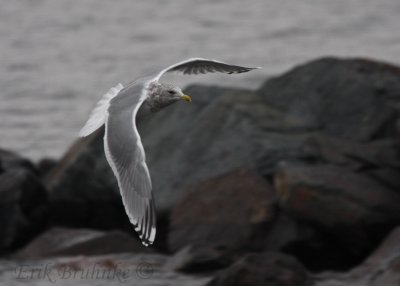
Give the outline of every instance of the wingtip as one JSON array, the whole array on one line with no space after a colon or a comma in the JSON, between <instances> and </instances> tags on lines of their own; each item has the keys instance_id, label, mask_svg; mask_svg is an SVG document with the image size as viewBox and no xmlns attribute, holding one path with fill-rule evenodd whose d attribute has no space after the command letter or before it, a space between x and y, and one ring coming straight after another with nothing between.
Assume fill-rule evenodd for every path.
<instances>
[{"instance_id":1,"label":"wingtip","mask_svg":"<svg viewBox=\"0 0 400 286\"><path fill-rule=\"evenodd\" d=\"M151 227L150 234L147 236L144 235L141 230L139 226L134 222L133 221L135 231L138 233L141 243L146 247L147 247L151 246L154 242L156 234L156 228L153 226Z\"/></svg>"},{"instance_id":2,"label":"wingtip","mask_svg":"<svg viewBox=\"0 0 400 286\"><path fill-rule=\"evenodd\" d=\"M147 247L151 246L154 242L156 233L156 229L155 227L151 227L151 229L150 234L148 238L144 238L143 236L139 235L140 238L142 243L145 247Z\"/></svg>"}]
</instances>

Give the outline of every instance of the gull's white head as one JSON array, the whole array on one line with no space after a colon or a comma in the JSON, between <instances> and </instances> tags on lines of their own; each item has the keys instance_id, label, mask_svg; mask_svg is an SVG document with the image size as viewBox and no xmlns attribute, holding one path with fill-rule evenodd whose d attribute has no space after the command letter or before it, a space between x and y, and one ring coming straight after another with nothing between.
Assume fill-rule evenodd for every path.
<instances>
[{"instance_id":1,"label":"gull's white head","mask_svg":"<svg viewBox=\"0 0 400 286\"><path fill-rule=\"evenodd\" d=\"M166 83L152 82L149 87L148 98L146 101L147 105L150 107L150 111L153 112L159 111L161 109L178 101L183 100L189 102L191 101L191 97L184 94L180 88L171 84Z\"/></svg>"},{"instance_id":2,"label":"gull's white head","mask_svg":"<svg viewBox=\"0 0 400 286\"><path fill-rule=\"evenodd\" d=\"M191 101L191 97L187 95L184 94L180 88L171 84L165 83L160 83L160 90L159 88L160 97L165 98L166 101L173 101L173 102L177 101L182 100L189 102Z\"/></svg>"}]
</instances>

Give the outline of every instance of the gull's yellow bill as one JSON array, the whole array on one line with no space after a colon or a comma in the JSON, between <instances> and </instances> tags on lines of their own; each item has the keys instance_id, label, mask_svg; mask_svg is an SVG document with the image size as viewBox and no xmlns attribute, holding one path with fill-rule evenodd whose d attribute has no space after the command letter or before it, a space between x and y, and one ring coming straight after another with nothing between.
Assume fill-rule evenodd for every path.
<instances>
[{"instance_id":1,"label":"gull's yellow bill","mask_svg":"<svg viewBox=\"0 0 400 286\"><path fill-rule=\"evenodd\" d=\"M192 98L188 95L185 94L182 96L182 100L189 102L193 101L192 100Z\"/></svg>"}]
</instances>

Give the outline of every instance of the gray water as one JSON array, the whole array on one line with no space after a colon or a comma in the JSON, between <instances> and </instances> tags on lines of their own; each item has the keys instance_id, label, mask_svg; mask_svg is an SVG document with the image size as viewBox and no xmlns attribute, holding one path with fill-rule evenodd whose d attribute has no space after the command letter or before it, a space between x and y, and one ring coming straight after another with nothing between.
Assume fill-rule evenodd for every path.
<instances>
[{"instance_id":1,"label":"gray water","mask_svg":"<svg viewBox=\"0 0 400 286\"><path fill-rule=\"evenodd\" d=\"M291 0L248 0L219 1L159 0L155 1L109 0L0 0L0 147L14 150L35 160L44 157L59 157L73 141L97 99L112 86L119 82L125 83L155 68L164 67L177 61L194 56L209 57L233 63L264 68L245 75L227 76L175 77L171 79L184 86L192 82L239 86L256 89L266 77L281 73L297 64L323 55L372 57L398 64L400 60L400 1L396 0Z\"/></svg>"}]
</instances>

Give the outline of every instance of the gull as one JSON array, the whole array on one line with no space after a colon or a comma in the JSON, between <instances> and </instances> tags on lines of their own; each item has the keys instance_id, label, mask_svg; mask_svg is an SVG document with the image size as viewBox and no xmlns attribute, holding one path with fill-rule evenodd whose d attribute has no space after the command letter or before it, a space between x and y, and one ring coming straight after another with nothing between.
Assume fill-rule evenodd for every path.
<instances>
[{"instance_id":1,"label":"gull","mask_svg":"<svg viewBox=\"0 0 400 286\"><path fill-rule=\"evenodd\" d=\"M216 73L238 74L250 71L259 67L251 68L228 64L220 61L198 58L191 58L168 67L155 74L136 80L125 87L120 83L108 91L97 104L91 113L86 123L79 133L79 137L87 137L105 124L104 145L104 150L106 158L117 180L124 207L129 219L143 244L147 246L154 243L156 232L156 215L152 192L152 185L149 171L146 164L145 153L136 125L136 119L140 108L140 116L154 113L171 104L181 100L189 102L193 99L189 96L184 94L180 88L168 83L160 83L160 79L165 73L177 72L189 75L195 74Z\"/></svg>"}]
</instances>

